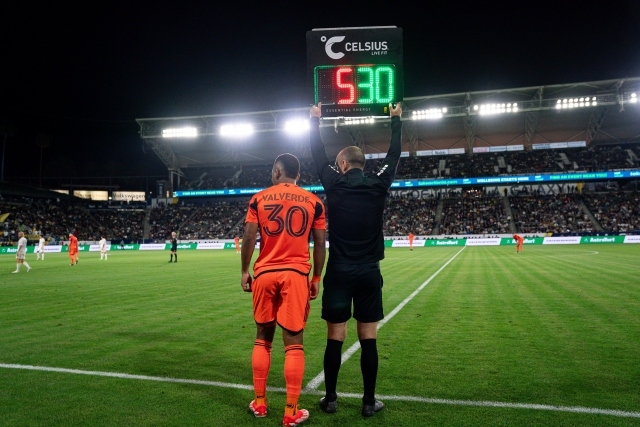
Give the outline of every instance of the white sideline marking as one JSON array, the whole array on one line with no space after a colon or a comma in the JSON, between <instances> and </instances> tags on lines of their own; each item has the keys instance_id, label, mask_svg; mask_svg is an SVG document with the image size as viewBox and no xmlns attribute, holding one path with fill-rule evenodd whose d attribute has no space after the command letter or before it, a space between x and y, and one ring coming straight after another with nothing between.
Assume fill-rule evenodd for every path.
<instances>
[{"instance_id":1,"label":"white sideline marking","mask_svg":"<svg viewBox=\"0 0 640 427\"><path fill-rule=\"evenodd\" d=\"M467 247L465 246L451 258L437 271L423 283L391 312L380 321L377 326L377 331L392 318L409 302L428 284L450 263ZM312 390L316 390L325 379L324 371L322 371L308 383L304 390L305 392L309 392ZM348 349L342 354L341 361L342 365L361 347L359 341L357 341Z\"/></svg>"},{"instance_id":2,"label":"white sideline marking","mask_svg":"<svg viewBox=\"0 0 640 427\"><path fill-rule=\"evenodd\" d=\"M414 396L392 396L379 395L378 399L390 401L415 402L464 406L507 408L540 410L564 412L605 415L630 418L640 418L640 412L635 412L583 407L575 407L535 404L483 401L458 400L429 398ZM96 376L176 383L181 383L247 390L253 390L253 385L248 385L211 381L137 375L110 372L81 370L16 364L0 364L0 368L54 372ZM340 398L350 398L361 399L363 395L352 393L340 393ZM305 390L303 394L316 395L324 395L322 391L312 390ZM268 387L268 391L286 393L286 388Z\"/></svg>"},{"instance_id":3,"label":"white sideline marking","mask_svg":"<svg viewBox=\"0 0 640 427\"><path fill-rule=\"evenodd\" d=\"M247 390L253 390L253 386L239 384L210 381L183 379L178 379L166 377L160 377L119 373L99 371L90 371L62 368L35 366L29 365L7 364L0 364L0 368L29 370L55 372L106 377L154 381L178 383L183 383L203 385L228 388L233 388ZM273 389L273 391L281 391L286 392L286 389Z\"/></svg>"}]
</instances>

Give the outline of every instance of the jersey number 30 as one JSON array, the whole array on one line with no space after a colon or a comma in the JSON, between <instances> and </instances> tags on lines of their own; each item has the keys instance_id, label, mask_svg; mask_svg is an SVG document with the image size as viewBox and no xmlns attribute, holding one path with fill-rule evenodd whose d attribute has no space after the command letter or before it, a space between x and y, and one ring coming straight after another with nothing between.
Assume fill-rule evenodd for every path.
<instances>
[{"instance_id":1,"label":"jersey number 30","mask_svg":"<svg viewBox=\"0 0 640 427\"><path fill-rule=\"evenodd\" d=\"M283 204L269 204L264 206L264 210L268 212L271 211L268 217L268 221L276 223L276 227L273 231L268 225L264 227L265 234L272 236L276 236L282 233L286 229L287 234L293 237L300 237L304 235L307 229L309 217L308 212L303 207L294 205L286 211L285 220L280 215L283 209ZM298 230L294 230L294 215L299 212L301 215L300 225Z\"/></svg>"}]
</instances>

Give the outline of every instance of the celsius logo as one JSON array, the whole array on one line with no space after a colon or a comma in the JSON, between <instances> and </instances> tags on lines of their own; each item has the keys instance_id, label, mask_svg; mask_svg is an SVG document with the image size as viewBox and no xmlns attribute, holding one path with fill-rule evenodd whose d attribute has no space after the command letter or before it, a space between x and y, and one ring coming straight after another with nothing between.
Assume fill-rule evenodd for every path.
<instances>
[{"instance_id":1,"label":"celsius logo","mask_svg":"<svg viewBox=\"0 0 640 427\"><path fill-rule=\"evenodd\" d=\"M327 40L325 36L321 37L321 41L325 42L326 40L325 46L325 50L328 56L332 59L339 59L343 57L345 53L339 52L333 52L332 49L333 44L341 42L345 39L345 36L338 36L332 37Z\"/></svg>"},{"instance_id":2,"label":"celsius logo","mask_svg":"<svg viewBox=\"0 0 640 427\"><path fill-rule=\"evenodd\" d=\"M353 52L363 52L370 51L372 55L386 55L388 50L387 41L383 41L381 42L349 42L345 43L345 50ZM332 48L334 44L344 41L345 36L335 36L328 39L324 35L319 39L325 43L325 53L332 59L339 59L346 55L342 52L334 52Z\"/></svg>"}]
</instances>

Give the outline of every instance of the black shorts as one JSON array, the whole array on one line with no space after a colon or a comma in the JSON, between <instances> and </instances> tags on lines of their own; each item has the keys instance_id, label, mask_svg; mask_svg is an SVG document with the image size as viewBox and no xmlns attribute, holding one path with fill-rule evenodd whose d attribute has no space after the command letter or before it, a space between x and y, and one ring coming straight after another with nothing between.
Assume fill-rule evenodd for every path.
<instances>
[{"instance_id":1,"label":"black shorts","mask_svg":"<svg viewBox=\"0 0 640 427\"><path fill-rule=\"evenodd\" d=\"M329 262L326 269L323 284L322 309L322 318L331 323L342 323L348 321L352 315L351 307L353 302L353 317L357 320L364 323L377 322L384 318L382 302L382 294L383 280L380 270L379 262L364 264L338 264Z\"/></svg>"}]
</instances>

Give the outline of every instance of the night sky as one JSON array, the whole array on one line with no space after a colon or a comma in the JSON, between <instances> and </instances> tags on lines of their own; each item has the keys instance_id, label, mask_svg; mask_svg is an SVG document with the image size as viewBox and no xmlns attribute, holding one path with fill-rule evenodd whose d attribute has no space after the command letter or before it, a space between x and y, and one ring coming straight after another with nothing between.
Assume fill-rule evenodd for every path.
<instances>
[{"instance_id":1,"label":"night sky","mask_svg":"<svg viewBox=\"0 0 640 427\"><path fill-rule=\"evenodd\" d=\"M153 153L143 154L135 118L216 114L307 106L312 101L312 89L306 86L306 31L314 28L393 25L404 28L405 96L415 96L640 76L640 1L612 0L591 6L585 1L523 2L465 2L443 1L419 2L422 6L408 6L409 2L295 2L296 6L278 6L279 2L261 2L151 3L140 7L137 2L75 3L73 7L57 2L6 2L0 8L0 43L2 50L0 96L0 121L15 125L16 133L7 140L5 178L38 174L40 150L35 144L39 132L51 135L51 147L44 149L43 176L165 174L164 166Z\"/></svg>"}]
</instances>

